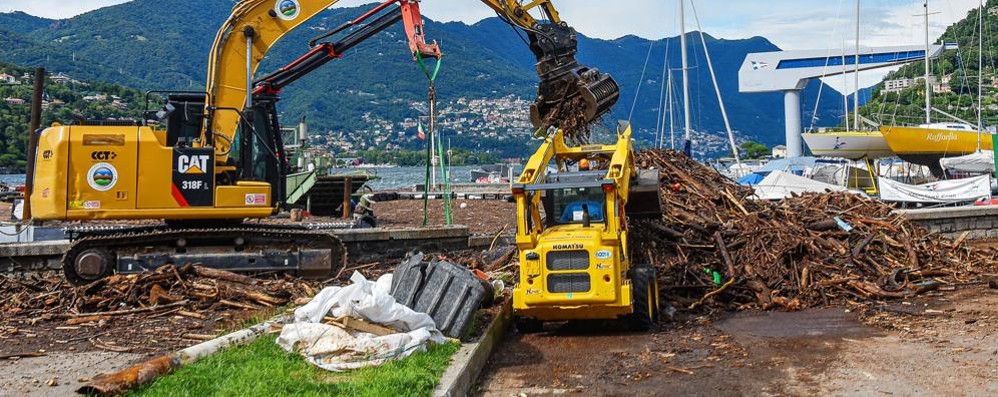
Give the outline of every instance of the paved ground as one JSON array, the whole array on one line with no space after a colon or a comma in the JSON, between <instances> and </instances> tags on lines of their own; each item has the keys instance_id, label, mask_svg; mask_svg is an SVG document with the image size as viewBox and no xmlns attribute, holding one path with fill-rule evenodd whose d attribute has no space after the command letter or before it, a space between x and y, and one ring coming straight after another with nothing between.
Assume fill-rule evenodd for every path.
<instances>
[{"instance_id":1,"label":"paved ground","mask_svg":"<svg viewBox=\"0 0 998 397\"><path fill-rule=\"evenodd\" d=\"M970 290L940 294L911 302L900 302L866 311L863 318L844 308L825 308L792 313L774 312L768 313L752 312L722 315L717 319L681 315L650 333L627 333L614 330L612 326L570 323L547 328L548 332L528 335L511 333L493 356L477 387L478 395L490 396L556 395L568 393L614 396L651 395L729 396L757 395L866 395L871 396L908 395L986 396L998 393L998 290L977 288Z\"/></svg>"},{"instance_id":2,"label":"paved ground","mask_svg":"<svg viewBox=\"0 0 998 397\"><path fill-rule=\"evenodd\" d=\"M95 371L107 368L122 368L134 362L142 361L146 355L127 353L97 352L56 352L43 357L27 358L0 361L0 396L71 396L82 384L81 380L85 381L96 375Z\"/></svg>"},{"instance_id":3,"label":"paved ground","mask_svg":"<svg viewBox=\"0 0 998 397\"><path fill-rule=\"evenodd\" d=\"M453 200L452 205L452 220L454 224L466 225L473 234L494 235L505 227L506 234L512 234L515 230L515 204L498 200ZM418 227L422 225L423 200L400 200L374 204L374 208L380 226L388 228ZM428 209L428 225L435 226L445 224L444 211L444 204L442 200L431 200Z\"/></svg>"}]
</instances>

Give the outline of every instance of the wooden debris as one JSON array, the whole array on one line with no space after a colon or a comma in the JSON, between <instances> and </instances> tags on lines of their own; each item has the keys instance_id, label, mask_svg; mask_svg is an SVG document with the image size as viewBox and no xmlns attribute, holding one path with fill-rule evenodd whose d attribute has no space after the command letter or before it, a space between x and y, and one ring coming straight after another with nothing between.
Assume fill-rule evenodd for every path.
<instances>
[{"instance_id":1,"label":"wooden debris","mask_svg":"<svg viewBox=\"0 0 998 397\"><path fill-rule=\"evenodd\" d=\"M84 286L72 287L60 277L52 275L0 276L0 294L6 298L0 305L0 320L16 319L33 323L50 320L63 320L69 326L107 321L120 316L142 315L148 318L175 315L205 320L205 312L219 308L230 308L258 310L264 307L276 307L290 303L296 298L314 295L316 290L303 281L292 278L274 279L257 279L225 271L187 264L183 266L166 265L146 274L113 275Z\"/></svg>"},{"instance_id":2,"label":"wooden debris","mask_svg":"<svg viewBox=\"0 0 998 397\"><path fill-rule=\"evenodd\" d=\"M664 294L687 307L690 303L736 308L779 308L791 310L856 299L883 300L907 297L937 288L942 283L963 283L982 279L981 275L998 264L998 251L991 249L972 249L963 244L964 235L955 242L930 233L893 211L889 205L849 193L806 194L775 202L750 199L752 189L738 185L714 170L679 153L668 151L642 151L635 159L640 168L659 169L663 215L660 220L632 220L630 240L634 251L656 259L661 285L677 286ZM715 272L725 275L719 284L712 278Z\"/></svg>"}]
</instances>

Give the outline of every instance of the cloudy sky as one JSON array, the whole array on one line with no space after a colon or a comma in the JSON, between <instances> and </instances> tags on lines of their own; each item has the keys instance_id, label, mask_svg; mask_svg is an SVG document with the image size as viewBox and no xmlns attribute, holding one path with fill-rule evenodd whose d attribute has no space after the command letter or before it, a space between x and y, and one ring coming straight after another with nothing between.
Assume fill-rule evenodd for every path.
<instances>
[{"instance_id":1,"label":"cloudy sky","mask_svg":"<svg viewBox=\"0 0 998 397\"><path fill-rule=\"evenodd\" d=\"M717 37L732 39L762 36L784 49L853 48L855 38L856 0L691 0L695 5L705 32ZM563 18L588 36L611 39L630 34L648 38L659 38L678 35L678 2L666 0L621 0L612 2L604 0L563 0L556 3ZM861 0L861 40L864 47L924 43L923 0ZM51 18L66 18L101 7L122 3L127 0L0 0L0 12L19 10L35 15ZM423 0L424 15L439 21L460 21L471 23L495 14L476 0ZM934 38L941 34L947 26L966 16L967 11L979 5L980 0L929 0L930 12L939 13L930 17L930 35ZM861 84L868 85L880 80L882 73L870 72L861 77ZM687 30L697 29L691 7L687 6ZM371 2L371 0L343 0L336 6L353 6ZM842 78L828 82L841 87Z\"/></svg>"}]
</instances>

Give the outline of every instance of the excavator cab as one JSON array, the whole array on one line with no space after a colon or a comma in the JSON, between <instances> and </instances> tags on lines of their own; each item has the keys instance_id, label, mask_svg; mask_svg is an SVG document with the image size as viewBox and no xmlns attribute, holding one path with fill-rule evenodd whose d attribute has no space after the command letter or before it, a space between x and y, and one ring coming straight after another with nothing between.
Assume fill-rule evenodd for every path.
<instances>
[{"instance_id":1,"label":"excavator cab","mask_svg":"<svg viewBox=\"0 0 998 397\"><path fill-rule=\"evenodd\" d=\"M167 133L167 145L174 146L179 143L188 145L200 137L201 128L205 117L204 113L206 94L202 93L176 93L168 95L166 104L163 109L157 112L156 116L165 126Z\"/></svg>"}]
</instances>

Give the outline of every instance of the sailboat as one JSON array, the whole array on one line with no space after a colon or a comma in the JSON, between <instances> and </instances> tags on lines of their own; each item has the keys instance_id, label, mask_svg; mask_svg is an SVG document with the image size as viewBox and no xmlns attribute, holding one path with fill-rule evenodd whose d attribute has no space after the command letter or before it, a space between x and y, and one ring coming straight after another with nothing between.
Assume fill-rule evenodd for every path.
<instances>
[{"instance_id":1,"label":"sailboat","mask_svg":"<svg viewBox=\"0 0 998 397\"><path fill-rule=\"evenodd\" d=\"M855 63L856 67L854 75L855 81L854 106L855 114L851 129L849 129L849 120L846 116L847 129L843 131L823 131L815 133L803 133L802 137L814 156L821 157L843 158L851 160L876 159L895 156L880 131L866 131L860 129L859 100L859 52L860 30L860 2L857 0L856 9L856 48ZM845 112L848 116L848 98L846 98ZM843 55L843 65L847 58Z\"/></svg>"},{"instance_id":2,"label":"sailboat","mask_svg":"<svg viewBox=\"0 0 998 397\"><path fill-rule=\"evenodd\" d=\"M932 88L930 76L930 61L927 52L925 61L926 101L926 122L915 127L893 126L881 126L880 130L890 148L903 160L928 167L936 177L945 175L939 161L944 158L970 155L984 150L989 151L993 150L993 141L992 134L983 130L981 123L980 105L978 105L978 123L976 127L964 122L932 122L931 117L932 108L931 103ZM979 38L983 50L983 16L984 8L982 3L979 13L981 31ZM929 46L928 25L928 3L926 0L926 46ZM978 96L980 102L981 90L979 79ZM979 63L979 74L983 69L983 65Z\"/></svg>"},{"instance_id":3,"label":"sailboat","mask_svg":"<svg viewBox=\"0 0 998 397\"><path fill-rule=\"evenodd\" d=\"M801 135L814 156L840 158L852 160L888 158L895 155L881 131L828 131L830 132L807 133Z\"/></svg>"}]
</instances>

